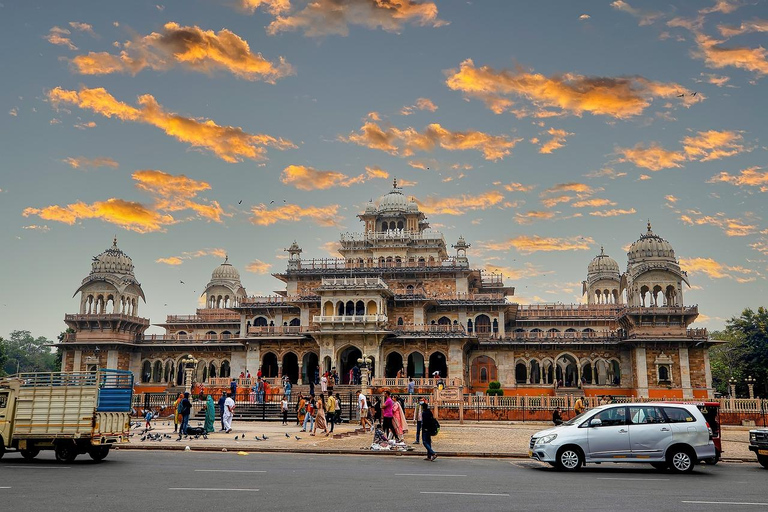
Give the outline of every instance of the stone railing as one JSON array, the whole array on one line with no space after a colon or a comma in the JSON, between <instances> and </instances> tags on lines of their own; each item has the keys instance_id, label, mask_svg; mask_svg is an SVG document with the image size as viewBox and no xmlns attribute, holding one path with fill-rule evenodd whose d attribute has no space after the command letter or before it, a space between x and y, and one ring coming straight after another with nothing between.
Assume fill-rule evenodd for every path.
<instances>
[{"instance_id":1,"label":"stone railing","mask_svg":"<svg viewBox=\"0 0 768 512\"><path fill-rule=\"evenodd\" d=\"M417 388L422 388L426 387L431 388L437 387L438 382L443 382L444 385L448 387L458 387L463 385L463 379L459 378L446 378L442 379L426 378L414 378L413 380ZM407 388L409 382L409 378L373 378L371 381L371 386L378 387Z\"/></svg>"},{"instance_id":2,"label":"stone railing","mask_svg":"<svg viewBox=\"0 0 768 512\"><path fill-rule=\"evenodd\" d=\"M587 331L565 332L517 332L507 333L506 339L519 340L537 340L556 339L560 340L575 339L625 339L624 330L601 330L599 331Z\"/></svg>"},{"instance_id":3,"label":"stone railing","mask_svg":"<svg viewBox=\"0 0 768 512\"><path fill-rule=\"evenodd\" d=\"M615 318L621 310L626 307L622 305L594 305L572 304L536 304L534 305L523 305L518 308L517 313L517 319L521 320L545 318Z\"/></svg>"},{"instance_id":4,"label":"stone railing","mask_svg":"<svg viewBox=\"0 0 768 512\"><path fill-rule=\"evenodd\" d=\"M185 334L181 335L177 334L164 334L162 335L153 334L149 335L145 335L140 338L140 342L145 343L161 342L164 343L176 343L199 342L208 343L213 342L234 340L240 338L240 336L235 334L215 334L195 335Z\"/></svg>"},{"instance_id":5,"label":"stone railing","mask_svg":"<svg viewBox=\"0 0 768 512\"><path fill-rule=\"evenodd\" d=\"M269 335L294 335L308 332L311 330L306 326L250 326L248 329L248 335L266 336Z\"/></svg>"},{"instance_id":6,"label":"stone railing","mask_svg":"<svg viewBox=\"0 0 768 512\"><path fill-rule=\"evenodd\" d=\"M198 309L196 315L168 315L166 318L166 323L178 323L201 322L240 322L240 314L232 311L219 309L211 310Z\"/></svg>"},{"instance_id":7,"label":"stone railing","mask_svg":"<svg viewBox=\"0 0 768 512\"><path fill-rule=\"evenodd\" d=\"M313 323L339 323L346 324L369 323L386 323L388 320L386 315L347 315L341 316L331 315L325 316L327 315L317 316L313 316Z\"/></svg>"},{"instance_id":8,"label":"stone railing","mask_svg":"<svg viewBox=\"0 0 768 512\"><path fill-rule=\"evenodd\" d=\"M393 332L408 333L414 333L453 334L466 334L466 330L463 325L445 324L404 324L402 325L396 325L391 327Z\"/></svg>"},{"instance_id":9,"label":"stone railing","mask_svg":"<svg viewBox=\"0 0 768 512\"><path fill-rule=\"evenodd\" d=\"M99 314L65 314L65 322L68 321L125 321L149 325L149 320L141 317L117 313L103 313Z\"/></svg>"}]
</instances>

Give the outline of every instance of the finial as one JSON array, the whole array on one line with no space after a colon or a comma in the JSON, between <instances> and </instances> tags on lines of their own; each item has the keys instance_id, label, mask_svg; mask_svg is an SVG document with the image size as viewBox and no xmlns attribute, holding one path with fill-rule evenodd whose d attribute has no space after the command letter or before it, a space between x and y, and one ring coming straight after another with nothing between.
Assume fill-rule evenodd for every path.
<instances>
[{"instance_id":1,"label":"finial","mask_svg":"<svg viewBox=\"0 0 768 512\"><path fill-rule=\"evenodd\" d=\"M396 189L397 187L397 179L395 178L393 178L393 188Z\"/></svg>"},{"instance_id":2,"label":"finial","mask_svg":"<svg viewBox=\"0 0 768 512\"><path fill-rule=\"evenodd\" d=\"M225 253L225 259L224 264L227 264L228 262L228 254Z\"/></svg>"},{"instance_id":3,"label":"finial","mask_svg":"<svg viewBox=\"0 0 768 512\"><path fill-rule=\"evenodd\" d=\"M649 219L648 218L647 226L647 230L649 233L652 232L651 225L651 223Z\"/></svg>"},{"instance_id":4,"label":"finial","mask_svg":"<svg viewBox=\"0 0 768 512\"><path fill-rule=\"evenodd\" d=\"M601 256L604 256L604 248L601 244Z\"/></svg>"},{"instance_id":5,"label":"finial","mask_svg":"<svg viewBox=\"0 0 768 512\"><path fill-rule=\"evenodd\" d=\"M113 237L113 247L117 247L117 238L115 234Z\"/></svg>"}]
</instances>

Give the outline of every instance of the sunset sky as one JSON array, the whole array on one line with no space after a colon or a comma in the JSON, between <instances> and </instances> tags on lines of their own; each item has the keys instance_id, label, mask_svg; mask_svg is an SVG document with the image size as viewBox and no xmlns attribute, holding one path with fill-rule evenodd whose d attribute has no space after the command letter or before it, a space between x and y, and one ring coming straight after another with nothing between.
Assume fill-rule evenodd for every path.
<instances>
[{"instance_id":1,"label":"sunset sky","mask_svg":"<svg viewBox=\"0 0 768 512\"><path fill-rule=\"evenodd\" d=\"M766 117L768 110L768 4L765 0L530 2L503 0L200 0L39 2L28 0L0 0L0 205L2 246L0 336L19 328L52 338L65 329L63 315L79 310L73 293L90 270L90 260L118 239L118 246L131 256L148 300L139 313L157 324L168 314L192 314L211 272L228 253L250 295L271 293L283 284L269 274L286 268L284 250L295 238L308 258L333 257L340 233L362 230L356 215L390 188L396 177L450 244L462 234L472 246L467 254L473 266L502 272L520 302L581 302L581 280L601 246L625 268L627 247L652 223L655 232L670 241L693 286L684 292L685 304L700 304L699 326L716 329L747 306L765 305L768 250L768 175Z\"/></svg>"}]
</instances>

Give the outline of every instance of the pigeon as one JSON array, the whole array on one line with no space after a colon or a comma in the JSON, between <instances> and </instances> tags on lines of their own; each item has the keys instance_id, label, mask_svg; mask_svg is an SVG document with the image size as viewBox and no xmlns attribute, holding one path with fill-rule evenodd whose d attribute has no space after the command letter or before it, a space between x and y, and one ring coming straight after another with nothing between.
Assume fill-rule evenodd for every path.
<instances>
[{"instance_id":1,"label":"pigeon","mask_svg":"<svg viewBox=\"0 0 768 512\"><path fill-rule=\"evenodd\" d=\"M296 440L300 440L301 438L298 436L294 436Z\"/></svg>"},{"instance_id":2,"label":"pigeon","mask_svg":"<svg viewBox=\"0 0 768 512\"><path fill-rule=\"evenodd\" d=\"M684 97L685 96L684 92L683 94L677 95L677 97Z\"/></svg>"},{"instance_id":3,"label":"pigeon","mask_svg":"<svg viewBox=\"0 0 768 512\"><path fill-rule=\"evenodd\" d=\"M140 439L142 442L146 440L146 436L144 436Z\"/></svg>"},{"instance_id":4,"label":"pigeon","mask_svg":"<svg viewBox=\"0 0 768 512\"><path fill-rule=\"evenodd\" d=\"M269 202L271 203L269 204L272 204L276 201L273 200Z\"/></svg>"},{"instance_id":5,"label":"pigeon","mask_svg":"<svg viewBox=\"0 0 768 512\"><path fill-rule=\"evenodd\" d=\"M285 437L287 438L291 438L290 437L288 433L285 433Z\"/></svg>"},{"instance_id":6,"label":"pigeon","mask_svg":"<svg viewBox=\"0 0 768 512\"><path fill-rule=\"evenodd\" d=\"M235 438L233 439L238 440L239 438L239 436L235 436Z\"/></svg>"},{"instance_id":7,"label":"pigeon","mask_svg":"<svg viewBox=\"0 0 768 512\"><path fill-rule=\"evenodd\" d=\"M241 199L238 203L238 204L242 204L242 200Z\"/></svg>"},{"instance_id":8,"label":"pigeon","mask_svg":"<svg viewBox=\"0 0 768 512\"><path fill-rule=\"evenodd\" d=\"M262 434L262 438L263 440L267 440L268 438L266 435Z\"/></svg>"},{"instance_id":9,"label":"pigeon","mask_svg":"<svg viewBox=\"0 0 768 512\"><path fill-rule=\"evenodd\" d=\"M182 284L185 284L183 280L180 280L181 285Z\"/></svg>"}]
</instances>

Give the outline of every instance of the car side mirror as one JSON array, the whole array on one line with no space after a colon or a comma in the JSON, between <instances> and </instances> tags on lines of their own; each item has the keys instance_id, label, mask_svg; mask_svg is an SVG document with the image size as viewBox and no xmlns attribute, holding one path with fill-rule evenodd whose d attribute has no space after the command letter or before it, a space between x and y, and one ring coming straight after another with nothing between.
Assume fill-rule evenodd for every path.
<instances>
[{"instance_id":1,"label":"car side mirror","mask_svg":"<svg viewBox=\"0 0 768 512\"><path fill-rule=\"evenodd\" d=\"M602 421L598 418L594 418L590 421L589 425L592 427L602 426Z\"/></svg>"}]
</instances>

